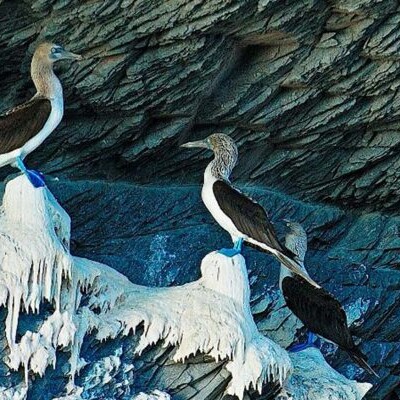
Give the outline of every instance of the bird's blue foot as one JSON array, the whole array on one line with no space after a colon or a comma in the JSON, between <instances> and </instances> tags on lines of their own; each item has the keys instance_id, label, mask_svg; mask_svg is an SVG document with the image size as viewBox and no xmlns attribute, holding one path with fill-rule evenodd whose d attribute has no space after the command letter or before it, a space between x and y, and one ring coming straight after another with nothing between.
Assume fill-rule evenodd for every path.
<instances>
[{"instance_id":1,"label":"bird's blue foot","mask_svg":"<svg viewBox=\"0 0 400 400\"><path fill-rule=\"evenodd\" d=\"M34 187L37 188L46 187L46 182L45 184L44 176L40 171L32 170L27 170L27 172L26 174L28 178Z\"/></svg>"},{"instance_id":2,"label":"bird's blue foot","mask_svg":"<svg viewBox=\"0 0 400 400\"><path fill-rule=\"evenodd\" d=\"M241 249L243 241L243 238L239 238L235 243L233 248L223 248L217 251L219 253L228 257L233 257L239 254L241 254Z\"/></svg>"},{"instance_id":3,"label":"bird's blue foot","mask_svg":"<svg viewBox=\"0 0 400 400\"><path fill-rule=\"evenodd\" d=\"M311 332L308 332L307 338L306 342L302 343L295 344L290 346L287 350L293 353L302 351L308 348L312 347L319 348L320 346L320 340L316 335Z\"/></svg>"},{"instance_id":4,"label":"bird's blue foot","mask_svg":"<svg viewBox=\"0 0 400 400\"><path fill-rule=\"evenodd\" d=\"M223 248L219 250L218 249L218 254L219 253L228 257L233 257L239 254L240 254L240 250L238 250L234 248Z\"/></svg>"},{"instance_id":5,"label":"bird's blue foot","mask_svg":"<svg viewBox=\"0 0 400 400\"><path fill-rule=\"evenodd\" d=\"M27 169L24 164L22 158L18 157L15 164L19 170L24 173L35 188L45 187L46 185L43 174L41 172Z\"/></svg>"}]
</instances>

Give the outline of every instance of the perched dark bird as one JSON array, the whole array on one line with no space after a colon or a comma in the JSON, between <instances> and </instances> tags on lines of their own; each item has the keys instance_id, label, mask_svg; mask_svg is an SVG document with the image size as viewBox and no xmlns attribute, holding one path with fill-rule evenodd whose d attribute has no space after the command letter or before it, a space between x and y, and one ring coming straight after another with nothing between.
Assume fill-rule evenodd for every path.
<instances>
[{"instance_id":1,"label":"perched dark bird","mask_svg":"<svg viewBox=\"0 0 400 400\"><path fill-rule=\"evenodd\" d=\"M311 284L301 276L287 269L285 265L281 264L279 284L288 308L298 317L309 331L325 339L338 345L342 350L346 351L354 362L373 375L378 376L366 361L366 357L355 344L347 324L347 319L346 314L338 300L326 290ZM302 265L303 273L308 275L304 265L304 260L307 249L307 234L299 223L286 221L290 231L286 236L285 244L292 252L296 254Z\"/></svg>"},{"instance_id":2,"label":"perched dark bird","mask_svg":"<svg viewBox=\"0 0 400 400\"><path fill-rule=\"evenodd\" d=\"M299 263L294 254L279 242L273 226L262 206L232 186L229 179L232 170L237 163L238 153L235 143L228 135L216 133L203 140L183 144L182 147L191 148L204 148L213 150L215 157L207 167L204 176L204 184L202 190L202 200L218 224L231 235L234 245L233 249L223 249L219 251L228 256L233 256L241 252L241 246L243 241L258 249L273 255L292 271L306 279L310 279L302 270Z\"/></svg>"},{"instance_id":3,"label":"perched dark bird","mask_svg":"<svg viewBox=\"0 0 400 400\"><path fill-rule=\"evenodd\" d=\"M45 139L51 134L61 121L63 114L63 92L61 84L53 71L53 64L58 61L66 59L79 60L81 56L68 51L56 44L45 42L38 46L34 53L31 64L31 76L36 88L36 93L30 100L11 109L0 116L0 167L7 165L12 165L24 172L35 187L45 186L39 172L27 170L23 162L24 158L42 144Z\"/></svg>"}]
</instances>

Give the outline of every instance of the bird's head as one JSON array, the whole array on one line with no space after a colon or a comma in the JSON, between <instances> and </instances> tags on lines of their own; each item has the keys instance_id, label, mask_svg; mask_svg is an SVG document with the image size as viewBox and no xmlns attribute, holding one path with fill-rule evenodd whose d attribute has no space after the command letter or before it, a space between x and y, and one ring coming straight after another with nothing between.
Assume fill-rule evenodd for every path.
<instances>
[{"instance_id":1,"label":"bird's head","mask_svg":"<svg viewBox=\"0 0 400 400\"><path fill-rule=\"evenodd\" d=\"M65 49L61 46L53 43L47 42L42 42L36 49L34 53L33 58L45 64L52 64L56 62L56 61L69 59L70 60L81 60L82 56L71 52Z\"/></svg>"},{"instance_id":2,"label":"bird's head","mask_svg":"<svg viewBox=\"0 0 400 400\"><path fill-rule=\"evenodd\" d=\"M228 136L228 135L220 133L215 133L202 140L185 143L180 147L189 148L205 148L213 151L215 155L215 160L211 163L212 165L211 172L215 177L229 180L229 176L237 161L238 157L238 152L237 147L233 139Z\"/></svg>"},{"instance_id":3,"label":"bird's head","mask_svg":"<svg viewBox=\"0 0 400 400\"><path fill-rule=\"evenodd\" d=\"M304 262L305 255L307 250L307 236L306 232L300 223L291 221L285 219L284 221L289 229L289 231L286 235L285 239L285 243L286 247L294 253L298 257L301 262Z\"/></svg>"},{"instance_id":4,"label":"bird's head","mask_svg":"<svg viewBox=\"0 0 400 400\"><path fill-rule=\"evenodd\" d=\"M223 151L237 154L237 147L233 139L227 135L222 133L214 133L204 139L183 144L181 147L188 148L205 148L211 150L215 153L223 152Z\"/></svg>"}]
</instances>

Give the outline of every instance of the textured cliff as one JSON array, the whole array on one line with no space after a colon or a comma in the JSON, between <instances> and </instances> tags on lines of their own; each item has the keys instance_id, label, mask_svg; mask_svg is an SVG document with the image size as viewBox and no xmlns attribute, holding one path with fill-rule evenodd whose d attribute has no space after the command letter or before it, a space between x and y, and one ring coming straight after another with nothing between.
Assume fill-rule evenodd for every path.
<instances>
[{"instance_id":1,"label":"textured cliff","mask_svg":"<svg viewBox=\"0 0 400 400\"><path fill-rule=\"evenodd\" d=\"M354 319L365 350L381 376L368 396L372 399L399 399L400 283L399 191L400 187L399 80L399 14L396 0L332 1L175 0L21 1L3 0L0 4L0 110L29 98L34 91L28 75L31 54L39 40L52 39L85 56L83 63L59 65L57 71L63 83L66 100L66 115L60 127L27 162L62 181L50 185L73 220L72 250L76 254L105 262L127 275L135 283L160 286L181 284L199 277L198 263L207 252L230 243L228 237L213 223L200 201L198 185L209 154L181 152L177 144L218 131L230 134L239 143L240 161L233 178L268 209L275 222L286 216L303 222L310 236L308 268L313 276L338 296ZM247 249L252 291L253 310L260 329L271 336L276 329L269 322L271 311L281 307L278 298L274 304L264 301L265 290L277 295L277 266L271 259ZM342 355L325 346L331 362L349 377L367 378ZM189 373L185 379L199 391L199 374ZM207 364L203 375L210 377L219 366ZM298 326L290 317L286 323L290 333ZM157 375L148 374L147 384Z\"/></svg>"},{"instance_id":2,"label":"textured cliff","mask_svg":"<svg viewBox=\"0 0 400 400\"><path fill-rule=\"evenodd\" d=\"M1 109L27 98L31 88L28 72L30 56L38 40L48 38L62 42L87 58L81 64L59 67L67 97L67 116L62 126L42 150L32 157L47 171L71 178L107 178L149 183L174 179L198 182L203 155L194 158L179 153L176 144L186 137L201 137L213 131L229 133L239 141L242 157L241 168L235 173L239 179L276 188L304 199L332 202L340 206L360 209L395 211L399 204L399 159L398 40L398 6L396 1L327 1L303 0L284 3L277 1L212 0L208 2L187 0L159 1L65 1L5 1L0 5Z\"/></svg>"},{"instance_id":3,"label":"textured cliff","mask_svg":"<svg viewBox=\"0 0 400 400\"><path fill-rule=\"evenodd\" d=\"M273 290L263 290L262 301L252 309L257 316L266 304L271 304L267 322L255 324L250 303L250 283L245 259L241 254L231 258L214 251L201 259L200 278L186 284L167 287L152 287L134 284L122 274L104 264L70 255L71 219L48 189L35 189L26 177L20 176L7 183L0 211L0 304L6 308L3 343L4 357L0 365L4 371L0 389L2 400L52 399L77 400L102 398L129 400L142 389L161 388L169 393L160 394L154 389L149 399L172 395L173 399L220 400L232 396L241 400L257 399L306 400L362 400L373 384L348 379L328 365L319 349L308 349L299 353L289 353L283 348L294 341L297 321L282 305L282 297ZM365 312L363 305L352 305L349 311L350 322L359 322Z\"/></svg>"}]
</instances>

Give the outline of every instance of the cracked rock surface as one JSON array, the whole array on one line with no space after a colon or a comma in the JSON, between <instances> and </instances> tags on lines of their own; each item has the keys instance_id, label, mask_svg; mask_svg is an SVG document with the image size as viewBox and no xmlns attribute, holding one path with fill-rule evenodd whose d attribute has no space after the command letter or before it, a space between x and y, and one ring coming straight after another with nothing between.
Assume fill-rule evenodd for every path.
<instances>
[{"instance_id":1,"label":"cracked rock surface","mask_svg":"<svg viewBox=\"0 0 400 400\"><path fill-rule=\"evenodd\" d=\"M284 217L301 222L308 232L309 246L306 261L308 272L341 301L346 311L353 330L374 369L379 373L380 379L371 378L349 360L347 355L325 342L322 349L327 361L346 377L375 384L365 398L377 400L398 398L399 372L400 319L398 312L400 297L400 274L398 270L400 239L397 233L400 218L378 213L366 213L360 216L329 206L304 203L273 191L246 187L246 190L268 210L279 232L284 233L284 224L279 222ZM202 204L199 186L147 187L124 184L80 181L76 182L50 182L49 186L72 219L71 253L111 265L135 283L156 286L178 285L198 279L200 272L197 266L210 248L227 247L231 238L220 230ZM244 249L250 279L252 312L260 331L284 347L301 337L304 332L299 322L285 307L278 288L279 264L271 258L250 248ZM218 400L229 379L215 363L204 363L203 356L186 365L171 365L164 350L156 349L149 352L149 362L158 364L145 367L153 372L135 378L140 390L160 389L159 382L167 382L173 393L184 393L177 399L186 399L187 393L199 393L195 399L202 399L203 393L200 389L207 379L211 379L209 389ZM161 365L154 354L160 351L163 355ZM196 375L194 371L203 371L202 380ZM268 387L266 393L274 393L274 388ZM107 349L99 349L100 354L107 354ZM142 366L144 361L141 357L137 362ZM123 353L130 360L128 350ZM251 398L258 399L254 393Z\"/></svg>"},{"instance_id":2,"label":"cracked rock surface","mask_svg":"<svg viewBox=\"0 0 400 400\"><path fill-rule=\"evenodd\" d=\"M40 40L49 39L63 43L86 58L80 63L59 65L58 70L64 84L66 99L66 116L60 128L29 161L45 171L73 179L97 178L145 183L198 182L205 153L182 153L177 145L187 139L199 138L217 130L232 135L240 144L241 166L235 173L237 179L284 191L302 199L327 202L349 209L395 213L399 206L400 168L399 102L398 5L395 0L333 1L298 0L285 3L265 0L184 0L162 1L98 0L81 2L76 0L28 0L21 2L6 0L0 3L0 55L2 60L0 98L0 111L28 98L34 92L28 72L32 51Z\"/></svg>"},{"instance_id":3,"label":"cracked rock surface","mask_svg":"<svg viewBox=\"0 0 400 400\"><path fill-rule=\"evenodd\" d=\"M162 286L181 284L199 278L198 262L210 250L230 244L230 238L217 227L201 203L199 183L210 153L183 151L178 144L219 131L233 136L239 145L240 160L232 179L267 208L282 238L285 230L279 223L283 217L300 221L309 233L309 250L306 261L310 274L341 300L373 367L379 372L380 380L371 379L349 361L346 355L325 343L323 350L329 362L349 378L375 383L366 398L376 400L400 400L400 271L400 195L399 6L395 0L307 0L284 2L273 0L86 0L0 0L0 112L29 98L35 91L29 77L30 59L36 44L47 38L85 56L84 61L55 67L64 87L66 111L62 123L41 148L27 158L27 164L61 180L48 183L73 220L72 253L109 264L139 284ZM109 398L132 394L121 382L130 381L135 390L149 392L165 381L177 397L201 399L203 389L217 400L228 382L221 366L198 357L186 366L168 364L167 349L154 348L130 368L111 376L116 384ZM302 334L300 323L284 308L277 286L278 266L271 258L247 248L245 252L252 288L253 313L261 331L285 346ZM36 380L31 398L40 399L52 390L58 394L65 383L61 367ZM130 341L101 345L89 341L85 355L99 361L123 346L123 357L129 358ZM0 172L4 178L12 169L3 168ZM273 397L274 388L265 389Z\"/></svg>"}]
</instances>

